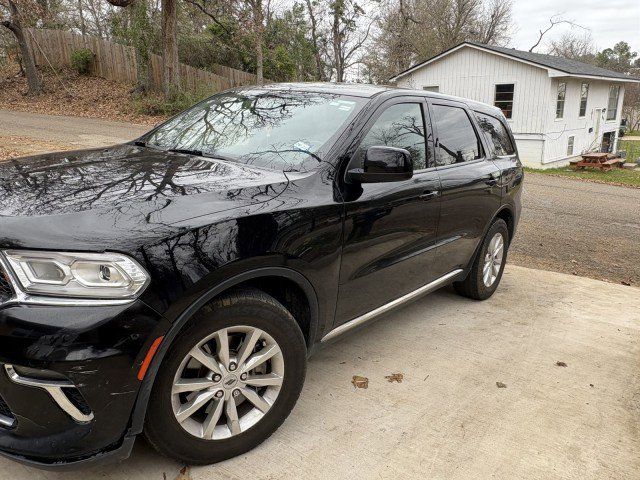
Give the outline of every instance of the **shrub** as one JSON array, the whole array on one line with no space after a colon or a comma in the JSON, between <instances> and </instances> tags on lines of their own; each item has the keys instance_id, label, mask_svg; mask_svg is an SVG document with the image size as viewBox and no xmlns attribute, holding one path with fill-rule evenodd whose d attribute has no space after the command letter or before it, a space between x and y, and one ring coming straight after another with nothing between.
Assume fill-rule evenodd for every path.
<instances>
[{"instance_id":1,"label":"shrub","mask_svg":"<svg viewBox=\"0 0 640 480\"><path fill-rule=\"evenodd\" d=\"M189 91L182 89L176 90L171 96L170 100L164 99L163 95L157 92L151 92L146 95L134 100L134 106L136 113L147 115L171 116L184 110L215 93L211 88L201 87L194 91Z\"/></svg>"},{"instance_id":2,"label":"shrub","mask_svg":"<svg viewBox=\"0 0 640 480\"><path fill-rule=\"evenodd\" d=\"M71 54L71 64L74 70L76 70L79 74L84 75L88 74L90 72L94 59L94 54L90 49L84 48L82 49L74 50Z\"/></svg>"}]
</instances>

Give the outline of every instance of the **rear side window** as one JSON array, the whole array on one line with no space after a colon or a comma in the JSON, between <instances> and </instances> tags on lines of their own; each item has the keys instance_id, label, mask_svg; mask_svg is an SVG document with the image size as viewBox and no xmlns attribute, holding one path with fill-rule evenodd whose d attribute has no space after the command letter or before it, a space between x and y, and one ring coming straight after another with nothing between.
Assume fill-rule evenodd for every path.
<instances>
[{"instance_id":1,"label":"rear side window","mask_svg":"<svg viewBox=\"0 0 640 480\"><path fill-rule=\"evenodd\" d=\"M515 152L511 139L505 126L500 120L494 117L477 112L476 111L476 116L479 126L487 135L491 140L494 147L495 153L498 156L504 156L513 155Z\"/></svg>"},{"instance_id":2,"label":"rear side window","mask_svg":"<svg viewBox=\"0 0 640 480\"><path fill-rule=\"evenodd\" d=\"M437 143L439 148L437 148L436 162L438 166L460 163L476 159L481 158L481 152L480 143L470 120L465 110L458 107L439 105L434 105L433 108L435 125L436 123L438 136Z\"/></svg>"},{"instance_id":3,"label":"rear side window","mask_svg":"<svg viewBox=\"0 0 640 480\"><path fill-rule=\"evenodd\" d=\"M367 149L372 146L389 146L408 150L412 158L415 170L425 169L427 164L426 152L425 131L421 105L417 103L395 104L387 108L379 117L361 142L358 153L359 159L363 160Z\"/></svg>"}]
</instances>

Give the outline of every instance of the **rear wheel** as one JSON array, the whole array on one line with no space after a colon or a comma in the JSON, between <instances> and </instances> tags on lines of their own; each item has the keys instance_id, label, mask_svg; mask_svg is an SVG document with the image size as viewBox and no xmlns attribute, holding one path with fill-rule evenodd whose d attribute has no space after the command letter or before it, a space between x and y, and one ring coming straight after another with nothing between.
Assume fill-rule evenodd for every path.
<instances>
[{"instance_id":1,"label":"rear wheel","mask_svg":"<svg viewBox=\"0 0 640 480\"><path fill-rule=\"evenodd\" d=\"M473 299L482 300L489 298L496 290L500 282L506 261L508 247L509 245L509 233L506 223L501 219L495 219L484 238L481 248L466 278L462 281L458 282L454 282L454 287L458 293Z\"/></svg>"},{"instance_id":2,"label":"rear wheel","mask_svg":"<svg viewBox=\"0 0 640 480\"><path fill-rule=\"evenodd\" d=\"M153 446L163 454L190 464L203 464L214 463L246 452L270 436L286 418L296 403L304 381L306 365L306 348L302 332L288 310L273 298L259 291L249 290L223 297L201 311L186 330L177 338L163 363L154 387L145 424L145 435Z\"/></svg>"}]
</instances>

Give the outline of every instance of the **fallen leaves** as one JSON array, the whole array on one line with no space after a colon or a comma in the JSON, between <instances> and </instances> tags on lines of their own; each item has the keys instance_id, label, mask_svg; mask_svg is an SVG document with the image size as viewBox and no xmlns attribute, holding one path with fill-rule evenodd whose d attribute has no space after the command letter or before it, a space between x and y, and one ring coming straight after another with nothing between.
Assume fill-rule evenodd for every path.
<instances>
[{"instance_id":1,"label":"fallen leaves","mask_svg":"<svg viewBox=\"0 0 640 480\"><path fill-rule=\"evenodd\" d=\"M368 389L369 379L366 377L356 375L354 375L351 382L354 386L355 388Z\"/></svg>"},{"instance_id":2,"label":"fallen leaves","mask_svg":"<svg viewBox=\"0 0 640 480\"><path fill-rule=\"evenodd\" d=\"M4 74L0 77L0 109L55 115L67 115L81 117L101 118L111 120L124 121L147 125L155 125L165 118L158 116L141 115L135 112L132 107L131 85L124 84L97 77L85 76L80 76L69 70L63 70L59 72L59 78L51 73L50 69L45 69L39 73L43 75L44 93L40 95L31 97L23 95L26 90L26 81L24 77Z\"/></svg>"},{"instance_id":3,"label":"fallen leaves","mask_svg":"<svg viewBox=\"0 0 640 480\"><path fill-rule=\"evenodd\" d=\"M404 378L402 373L395 373L384 377L386 378L389 383L397 382L398 383L402 383L403 379Z\"/></svg>"},{"instance_id":4,"label":"fallen leaves","mask_svg":"<svg viewBox=\"0 0 640 480\"><path fill-rule=\"evenodd\" d=\"M189 467L185 466L180 470L178 476L174 479L177 480L191 480L190 471Z\"/></svg>"},{"instance_id":5,"label":"fallen leaves","mask_svg":"<svg viewBox=\"0 0 640 480\"><path fill-rule=\"evenodd\" d=\"M19 157L33 155L47 152L56 151L69 150L75 148L73 146L51 141L21 136L6 136L0 135L0 161Z\"/></svg>"},{"instance_id":6,"label":"fallen leaves","mask_svg":"<svg viewBox=\"0 0 640 480\"><path fill-rule=\"evenodd\" d=\"M556 366L561 367L567 367L567 364L565 362L561 361L557 361L555 364Z\"/></svg>"},{"instance_id":7,"label":"fallen leaves","mask_svg":"<svg viewBox=\"0 0 640 480\"><path fill-rule=\"evenodd\" d=\"M369 379L366 377L357 375L353 375L351 382L355 388L367 389L369 385ZM402 373L393 373L384 377L389 383L402 383L404 376Z\"/></svg>"},{"instance_id":8,"label":"fallen leaves","mask_svg":"<svg viewBox=\"0 0 640 480\"><path fill-rule=\"evenodd\" d=\"M502 382L498 381L496 383L497 388L507 388L507 385Z\"/></svg>"}]
</instances>

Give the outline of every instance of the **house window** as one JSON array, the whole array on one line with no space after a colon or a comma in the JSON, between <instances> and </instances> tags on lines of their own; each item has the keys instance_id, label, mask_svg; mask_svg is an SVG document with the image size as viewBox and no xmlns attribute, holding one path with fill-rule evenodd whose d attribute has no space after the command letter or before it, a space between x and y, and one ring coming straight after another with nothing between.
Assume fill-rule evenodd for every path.
<instances>
[{"instance_id":1,"label":"house window","mask_svg":"<svg viewBox=\"0 0 640 480\"><path fill-rule=\"evenodd\" d=\"M618 85L611 85L609 91L608 104L607 109L606 120L615 120L617 114L618 102L620 86Z\"/></svg>"},{"instance_id":2,"label":"house window","mask_svg":"<svg viewBox=\"0 0 640 480\"><path fill-rule=\"evenodd\" d=\"M574 145L574 136L569 136L568 138L567 151L567 155L569 156L573 155Z\"/></svg>"},{"instance_id":3,"label":"house window","mask_svg":"<svg viewBox=\"0 0 640 480\"><path fill-rule=\"evenodd\" d=\"M556 119L560 119L563 118L565 100L566 92L566 82L559 82L558 85L557 97L556 110Z\"/></svg>"},{"instance_id":4,"label":"house window","mask_svg":"<svg viewBox=\"0 0 640 480\"><path fill-rule=\"evenodd\" d=\"M437 85L433 86L423 86L423 90L428 91L435 92L439 92L439 86Z\"/></svg>"},{"instance_id":5,"label":"house window","mask_svg":"<svg viewBox=\"0 0 640 480\"><path fill-rule=\"evenodd\" d=\"M584 117L586 114L587 103L589 88L589 84L587 83L582 83L581 86L580 96L580 100L579 117Z\"/></svg>"},{"instance_id":6,"label":"house window","mask_svg":"<svg viewBox=\"0 0 640 480\"><path fill-rule=\"evenodd\" d=\"M514 91L514 84L499 84L495 86L495 94L494 105L501 109L506 118L512 118L513 105Z\"/></svg>"}]
</instances>

